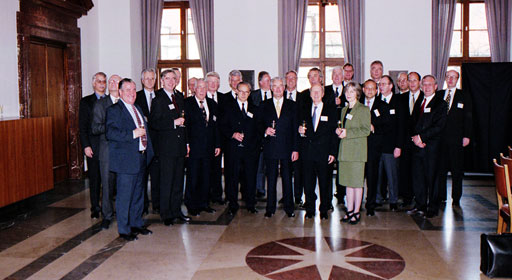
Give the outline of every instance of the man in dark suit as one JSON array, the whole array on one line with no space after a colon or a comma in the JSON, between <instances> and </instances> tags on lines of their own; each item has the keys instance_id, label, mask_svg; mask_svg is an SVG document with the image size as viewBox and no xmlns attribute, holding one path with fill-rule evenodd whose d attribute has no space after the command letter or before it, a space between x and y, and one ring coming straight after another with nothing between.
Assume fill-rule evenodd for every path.
<instances>
[{"instance_id":1,"label":"man in dark suit","mask_svg":"<svg viewBox=\"0 0 512 280\"><path fill-rule=\"evenodd\" d=\"M406 72L402 72L397 76L397 80L398 94L404 94L408 92L409 90L408 76Z\"/></svg>"},{"instance_id":2,"label":"man in dark suit","mask_svg":"<svg viewBox=\"0 0 512 280\"><path fill-rule=\"evenodd\" d=\"M343 79L343 70L341 66L335 66L332 71L332 78L333 84L325 86L325 95L329 100L327 101L334 103L337 109L338 115L341 115L341 109L345 106L347 101L345 95L343 94L344 90Z\"/></svg>"},{"instance_id":3,"label":"man in dark suit","mask_svg":"<svg viewBox=\"0 0 512 280\"><path fill-rule=\"evenodd\" d=\"M218 129L218 113L217 104L212 99L206 98L206 82L202 80L198 80L196 88L196 92L195 96L185 99L185 105L186 119L185 123L187 131L188 146L190 151L187 163L187 175L185 197L185 204L190 215L197 216L201 212L213 213L216 211L209 206L210 179L212 170L211 167L212 159L219 156L220 152L220 137Z\"/></svg>"},{"instance_id":4,"label":"man in dark suit","mask_svg":"<svg viewBox=\"0 0 512 280\"><path fill-rule=\"evenodd\" d=\"M161 82L163 87L157 91L156 96L152 103L152 107L149 119L150 128L157 131L157 141L156 141L160 165L160 213L165 225L169 226L174 223L178 219L186 222L190 221L190 217L184 215L181 210L183 196L184 174L184 161L187 154L187 142L184 124L185 120L183 115L184 111L184 100L183 95L175 91L176 79L176 73L172 70L164 70L161 74Z\"/></svg>"},{"instance_id":5,"label":"man in dark suit","mask_svg":"<svg viewBox=\"0 0 512 280\"><path fill-rule=\"evenodd\" d=\"M225 138L229 140L226 145L227 152L226 169L232 170L232 175L229 177L230 181L226 182L226 198L229 203L229 214L233 215L239 210L238 197L238 188L239 184L244 185L243 196L248 211L253 214L258 212L255 207L256 201L256 175L261 143L261 136L257 127L258 111L256 106L248 100L251 93L250 84L246 82L240 82L237 86L238 93L236 102L230 103L225 116L222 120L221 130Z\"/></svg>"},{"instance_id":6,"label":"man in dark suit","mask_svg":"<svg viewBox=\"0 0 512 280\"><path fill-rule=\"evenodd\" d=\"M242 77L242 73L238 70L231 70L229 74L228 82L230 87L230 91L224 93L225 98L231 98L233 102L234 101L236 100L237 91L237 87L239 83L243 80Z\"/></svg>"},{"instance_id":7,"label":"man in dark suit","mask_svg":"<svg viewBox=\"0 0 512 280\"><path fill-rule=\"evenodd\" d=\"M294 210L292 186L291 171L291 162L298 160L298 136L297 111L295 102L284 98L284 78L277 77L272 79L272 83L273 98L265 101L260 105L261 115L259 128L265 135L263 142L263 152L266 169L267 183L268 187L267 196L267 204L265 217L269 218L274 215L276 208L276 189L278 173L278 166L281 166L280 172L282 180L283 207L288 217L295 217Z\"/></svg>"},{"instance_id":8,"label":"man in dark suit","mask_svg":"<svg viewBox=\"0 0 512 280\"><path fill-rule=\"evenodd\" d=\"M365 165L365 174L367 187L366 202L367 216L374 216L377 205L376 200L377 196L379 172L379 162L380 162L386 133L388 133L391 127L390 122L389 105L379 97L376 97L377 91L377 85L374 80L369 79L364 84L363 90L364 94L361 98L360 102L370 109L371 117L371 132L367 139L367 145L368 159Z\"/></svg>"},{"instance_id":9,"label":"man in dark suit","mask_svg":"<svg viewBox=\"0 0 512 280\"><path fill-rule=\"evenodd\" d=\"M272 99L272 92L270 86L271 77L267 71L262 71L258 73L258 79L259 89L253 90L250 95L250 99L252 100L252 103L258 107L262 102L267 100ZM256 185L256 189L257 197L265 197L265 168L263 156L263 153L260 153L258 164L257 178Z\"/></svg>"},{"instance_id":10,"label":"man in dark suit","mask_svg":"<svg viewBox=\"0 0 512 280\"><path fill-rule=\"evenodd\" d=\"M426 217L430 218L438 215L439 205L439 198L437 186L435 181L437 174L437 167L439 160L439 151L442 132L445 126L447 115L447 104L441 97L434 94L437 87L435 76L427 75L422 80L422 88L424 92L424 97L419 99L414 108L410 124L410 133L411 139L415 146L413 147L412 154L413 189L416 203L416 207L406 212L411 215L418 214L422 216L426 213Z\"/></svg>"},{"instance_id":11,"label":"man in dark suit","mask_svg":"<svg viewBox=\"0 0 512 280\"><path fill-rule=\"evenodd\" d=\"M151 176L151 200L153 209L153 213L159 213L160 206L159 167L156 139L156 131L150 128L147 130L153 141L153 145L155 148L155 155L146 171L145 177L143 181L144 193L144 209L143 213L148 213L149 204L148 191L148 177ZM150 114L152 101L155 97L154 89L156 78L156 73L154 69L144 69L141 74L141 80L143 87L143 89L137 92L137 97L135 103L141 108L146 121L148 120Z\"/></svg>"},{"instance_id":12,"label":"man in dark suit","mask_svg":"<svg viewBox=\"0 0 512 280\"><path fill-rule=\"evenodd\" d=\"M443 98L447 102L448 110L446 125L441 138L439 177L438 183L441 201L446 201L447 195L446 180L447 182L447 172L451 170L452 178L452 204L456 207L460 206L460 201L462 194L463 166L464 160L464 147L469 145L472 132L472 102L471 97L463 93L460 89L456 89L459 73L453 70L449 70L446 74L447 89L439 91L435 94Z\"/></svg>"},{"instance_id":13,"label":"man in dark suit","mask_svg":"<svg viewBox=\"0 0 512 280\"><path fill-rule=\"evenodd\" d=\"M194 77L190 78L189 78L187 83L188 89L188 96L194 96L195 94L195 89L197 84L198 78Z\"/></svg>"},{"instance_id":14,"label":"man in dark suit","mask_svg":"<svg viewBox=\"0 0 512 280\"><path fill-rule=\"evenodd\" d=\"M376 60L372 62L370 66L370 75L372 80L374 80L377 84L379 89L380 78L381 80L384 71L383 70L383 64L380 60Z\"/></svg>"},{"instance_id":15,"label":"man in dark suit","mask_svg":"<svg viewBox=\"0 0 512 280\"><path fill-rule=\"evenodd\" d=\"M399 95L392 93L393 81L389 75L383 75L380 80L380 89L381 93L378 98L389 106L387 113L391 122L389 127L384 130L382 152L379 165L379 176L376 201L378 204L382 203L382 198L381 191L388 190L390 207L391 211L398 211L398 179L399 161L403 145L405 129L405 119L406 109L402 105L402 101ZM387 184L384 184L384 175L387 179Z\"/></svg>"},{"instance_id":16,"label":"man in dark suit","mask_svg":"<svg viewBox=\"0 0 512 280\"><path fill-rule=\"evenodd\" d=\"M93 109L96 101L104 97L105 97L106 81L106 75L102 72L97 72L92 79L92 84L94 91L94 93L81 99L79 107L79 129L81 145L86 156L89 181L91 212L91 218L99 218L99 214L101 209L99 204L101 179L99 161L99 145L100 139L99 135L93 135L92 131Z\"/></svg>"},{"instance_id":17,"label":"man in dark suit","mask_svg":"<svg viewBox=\"0 0 512 280\"><path fill-rule=\"evenodd\" d=\"M312 67L308 72L308 73L307 77L311 87L315 85L323 85L323 75L322 71L318 68L316 67ZM311 101L310 93L310 89L309 88L300 92L297 97L297 105L300 107L307 102ZM324 93L323 102L325 102L330 98L325 96L325 94Z\"/></svg>"},{"instance_id":18,"label":"man in dark suit","mask_svg":"<svg viewBox=\"0 0 512 280\"><path fill-rule=\"evenodd\" d=\"M406 207L412 203L413 193L411 164L412 156L412 151L414 147L414 143L410 139L410 131L408 131L409 125L414 107L418 100L423 100L424 95L420 88L421 76L416 72L409 72L408 77L409 91L400 95L402 99L402 108L407 111L403 115L405 119L404 122L405 124L404 143L399 162L399 196L402 196L403 200L403 206Z\"/></svg>"},{"instance_id":19,"label":"man in dark suit","mask_svg":"<svg viewBox=\"0 0 512 280\"><path fill-rule=\"evenodd\" d=\"M95 104L93 112L92 131L93 135L97 135L100 137L99 150L99 161L101 177L102 191L102 202L101 207L103 216L103 220L101 226L104 229L108 229L113 217L113 195L115 186L116 176L114 172L110 171L109 162L108 142L106 138L106 109L119 100L119 93L118 88L121 77L118 75L112 75L108 81L108 87L109 95L105 98L98 100Z\"/></svg>"},{"instance_id":20,"label":"man in dark suit","mask_svg":"<svg viewBox=\"0 0 512 280\"><path fill-rule=\"evenodd\" d=\"M150 161L153 154L151 139L145 128L147 124L144 119L140 108L134 104L136 97L136 84L130 79L124 78L119 84L119 88L121 100L107 109L106 118L106 136L109 142L109 152L110 170L117 174L117 186L116 213L119 235L124 239L128 241L137 240L136 234L147 235L153 233L145 227L142 219L143 203L143 181L145 170Z\"/></svg>"},{"instance_id":21,"label":"man in dark suit","mask_svg":"<svg viewBox=\"0 0 512 280\"><path fill-rule=\"evenodd\" d=\"M305 104L300 108L299 121L300 125L298 131L301 135L300 148L300 156L302 159L304 175L304 182L306 197L306 219L314 218L316 206L316 195L315 193L317 178L318 180L320 199L320 215L321 219L328 219L328 211L331 207L332 195L332 163L334 162L337 149L337 136L335 133L337 122L336 111L334 102L328 103L322 102L324 88L320 85L313 85L310 91L312 101Z\"/></svg>"}]
</instances>

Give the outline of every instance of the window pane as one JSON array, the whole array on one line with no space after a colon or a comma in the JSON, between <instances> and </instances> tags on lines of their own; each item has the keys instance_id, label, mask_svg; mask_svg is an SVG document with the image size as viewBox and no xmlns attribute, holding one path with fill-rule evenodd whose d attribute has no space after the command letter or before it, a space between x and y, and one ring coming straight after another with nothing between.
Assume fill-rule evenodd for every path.
<instances>
[{"instance_id":1,"label":"window pane","mask_svg":"<svg viewBox=\"0 0 512 280\"><path fill-rule=\"evenodd\" d=\"M340 22L338 6L336 5L328 5L326 6L325 7L325 18L326 16L325 23L325 27L326 31L340 31Z\"/></svg>"},{"instance_id":2,"label":"window pane","mask_svg":"<svg viewBox=\"0 0 512 280\"><path fill-rule=\"evenodd\" d=\"M458 3L456 5L456 10L454 26L454 30L461 30L462 22L462 4Z\"/></svg>"},{"instance_id":3,"label":"window pane","mask_svg":"<svg viewBox=\"0 0 512 280\"><path fill-rule=\"evenodd\" d=\"M334 66L327 66L325 67L324 80L324 85L328 85L332 84L332 73Z\"/></svg>"},{"instance_id":4,"label":"window pane","mask_svg":"<svg viewBox=\"0 0 512 280\"><path fill-rule=\"evenodd\" d=\"M319 67L317 66L306 66L304 67L299 67L298 75L298 79L297 86L298 91L302 91L310 87L309 81L307 77L308 72L311 68L315 67Z\"/></svg>"},{"instance_id":5,"label":"window pane","mask_svg":"<svg viewBox=\"0 0 512 280\"><path fill-rule=\"evenodd\" d=\"M450 51L450 57L462 57L462 44L461 31L454 31L453 33L451 46Z\"/></svg>"},{"instance_id":6,"label":"window pane","mask_svg":"<svg viewBox=\"0 0 512 280\"><path fill-rule=\"evenodd\" d=\"M162 17L161 34L179 34L180 32L180 10L178 9L164 9L163 12Z\"/></svg>"},{"instance_id":7,"label":"window pane","mask_svg":"<svg viewBox=\"0 0 512 280\"><path fill-rule=\"evenodd\" d=\"M341 32L325 32L325 36L326 46L325 54L327 58L339 58L343 57L343 48L341 40Z\"/></svg>"},{"instance_id":8,"label":"window pane","mask_svg":"<svg viewBox=\"0 0 512 280\"><path fill-rule=\"evenodd\" d=\"M181 40L180 35L161 35L161 59L164 60L176 60L181 59Z\"/></svg>"},{"instance_id":9,"label":"window pane","mask_svg":"<svg viewBox=\"0 0 512 280\"><path fill-rule=\"evenodd\" d=\"M319 6L315 5L313 6L308 6L307 9L307 15L305 31L319 31Z\"/></svg>"},{"instance_id":10,"label":"window pane","mask_svg":"<svg viewBox=\"0 0 512 280\"><path fill-rule=\"evenodd\" d=\"M319 56L319 32L305 32L304 37L301 55L301 58L318 58Z\"/></svg>"},{"instance_id":11,"label":"window pane","mask_svg":"<svg viewBox=\"0 0 512 280\"><path fill-rule=\"evenodd\" d=\"M489 57L490 55L490 47L489 43L488 32L486 31L470 31L469 34L469 55L472 57Z\"/></svg>"},{"instance_id":12,"label":"window pane","mask_svg":"<svg viewBox=\"0 0 512 280\"><path fill-rule=\"evenodd\" d=\"M487 28L485 6L485 4L483 3L471 3L470 6L469 30L480 29L487 29Z\"/></svg>"},{"instance_id":13,"label":"window pane","mask_svg":"<svg viewBox=\"0 0 512 280\"><path fill-rule=\"evenodd\" d=\"M188 77L189 79L193 77L200 79L202 79L204 75L203 72L202 68L198 67L190 67L192 68L188 68Z\"/></svg>"},{"instance_id":14,"label":"window pane","mask_svg":"<svg viewBox=\"0 0 512 280\"><path fill-rule=\"evenodd\" d=\"M187 37L187 58L190 59L200 59L199 54L198 46L196 41L195 34L189 34Z\"/></svg>"}]
</instances>

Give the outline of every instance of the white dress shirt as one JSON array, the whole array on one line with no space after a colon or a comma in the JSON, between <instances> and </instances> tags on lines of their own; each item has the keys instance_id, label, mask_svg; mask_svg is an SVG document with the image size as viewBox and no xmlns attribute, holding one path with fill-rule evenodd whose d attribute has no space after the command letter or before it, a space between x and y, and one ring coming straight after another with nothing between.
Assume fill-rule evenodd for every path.
<instances>
[{"instance_id":1,"label":"white dress shirt","mask_svg":"<svg viewBox=\"0 0 512 280\"><path fill-rule=\"evenodd\" d=\"M450 103L448 105L448 109L450 109L453 103L454 97L456 90L456 88L451 88L453 89L447 89L445 90L445 94L443 99L446 100L447 97L449 92L450 92L451 96Z\"/></svg>"},{"instance_id":2,"label":"white dress shirt","mask_svg":"<svg viewBox=\"0 0 512 280\"><path fill-rule=\"evenodd\" d=\"M209 109L207 104L207 100L205 99L203 99L203 103L204 109L205 107L207 122L209 119ZM194 97L195 99L199 108L201 107L201 103L199 99L195 96Z\"/></svg>"},{"instance_id":3,"label":"white dress shirt","mask_svg":"<svg viewBox=\"0 0 512 280\"><path fill-rule=\"evenodd\" d=\"M137 110L134 111L133 109L134 107L130 104L125 103L122 99L120 99L124 105L128 110L134 122L136 128L140 128L139 127L136 115L134 114L137 114L142 124L143 126L144 124L144 119L141 113ZM147 148L143 146L142 141L142 137L138 137L139 139L139 151L143 151ZM135 139L135 134L134 137Z\"/></svg>"},{"instance_id":4,"label":"white dress shirt","mask_svg":"<svg viewBox=\"0 0 512 280\"><path fill-rule=\"evenodd\" d=\"M155 93L152 91L148 91L148 90L144 88L144 91L146 99L148 106L149 111L151 111L151 108L152 100L155 96Z\"/></svg>"}]
</instances>

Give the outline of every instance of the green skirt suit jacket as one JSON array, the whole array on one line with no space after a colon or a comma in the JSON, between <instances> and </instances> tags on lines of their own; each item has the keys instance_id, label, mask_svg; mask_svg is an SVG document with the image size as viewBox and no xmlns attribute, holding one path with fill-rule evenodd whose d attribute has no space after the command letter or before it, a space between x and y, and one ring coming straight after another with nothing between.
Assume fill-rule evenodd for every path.
<instances>
[{"instance_id":1,"label":"green skirt suit jacket","mask_svg":"<svg viewBox=\"0 0 512 280\"><path fill-rule=\"evenodd\" d=\"M340 140L338 155L338 159L339 163L338 170L339 181L341 185L356 188L363 188L364 184L364 167L367 160L367 137L369 136L371 129L371 117L369 108L357 101L349 114L347 115L348 105L343 108L341 114L341 120L344 120L346 114L347 118L344 126L342 127L346 129L346 137Z\"/></svg>"}]
</instances>

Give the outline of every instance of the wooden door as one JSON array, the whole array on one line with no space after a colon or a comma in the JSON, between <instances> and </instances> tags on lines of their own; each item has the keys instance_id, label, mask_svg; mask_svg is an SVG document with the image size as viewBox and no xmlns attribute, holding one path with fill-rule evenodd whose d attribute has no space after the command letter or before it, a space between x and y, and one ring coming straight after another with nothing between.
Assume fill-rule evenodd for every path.
<instances>
[{"instance_id":1,"label":"wooden door","mask_svg":"<svg viewBox=\"0 0 512 280\"><path fill-rule=\"evenodd\" d=\"M30 117L43 117L47 116L52 117L52 129L53 161L54 181L58 182L68 178L69 163L68 138L68 121L67 112L69 107L65 91L65 50L63 46L55 45L48 43L35 41L30 43L29 60L29 81L30 85L29 96L29 112Z\"/></svg>"}]
</instances>

